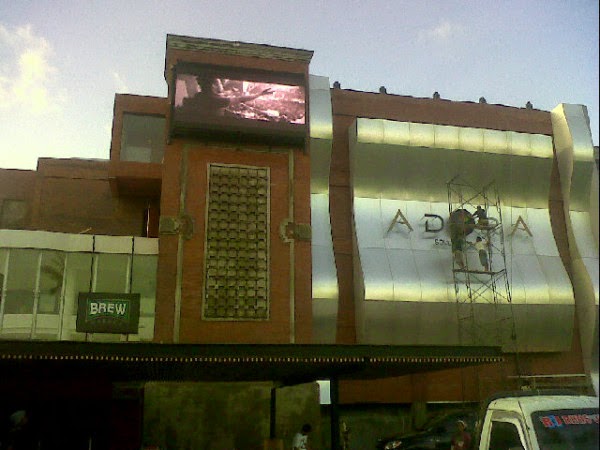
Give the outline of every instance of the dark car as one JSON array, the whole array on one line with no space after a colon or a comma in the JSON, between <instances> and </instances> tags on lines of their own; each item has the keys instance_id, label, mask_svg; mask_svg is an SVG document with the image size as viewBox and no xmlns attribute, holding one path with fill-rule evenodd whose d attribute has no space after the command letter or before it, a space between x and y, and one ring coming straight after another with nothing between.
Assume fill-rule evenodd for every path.
<instances>
[{"instance_id":1,"label":"dark car","mask_svg":"<svg viewBox=\"0 0 600 450\"><path fill-rule=\"evenodd\" d=\"M401 435L399 434L378 440L376 448L380 450L429 449L450 449L452 437L457 430L457 420L463 420L467 425L467 430L472 436L477 419L477 411L471 410L448 413L434 418L428 422L422 430L415 433Z\"/></svg>"}]
</instances>

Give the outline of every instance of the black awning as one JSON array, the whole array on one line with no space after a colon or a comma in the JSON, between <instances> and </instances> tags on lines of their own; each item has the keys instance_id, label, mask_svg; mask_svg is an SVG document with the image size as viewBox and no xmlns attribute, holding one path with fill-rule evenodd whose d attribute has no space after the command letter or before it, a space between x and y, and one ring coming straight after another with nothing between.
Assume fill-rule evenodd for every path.
<instances>
[{"instance_id":1,"label":"black awning","mask_svg":"<svg viewBox=\"0 0 600 450\"><path fill-rule=\"evenodd\" d=\"M384 378L444 369L456 368L504 361L499 347L339 345L313 344L175 344L141 343L105 343L46 341L0 341L0 372L17 377L28 374L47 377L66 378L88 376L100 376L116 381L273 381L285 384L295 384L317 380L335 378L340 380Z\"/></svg>"}]
</instances>

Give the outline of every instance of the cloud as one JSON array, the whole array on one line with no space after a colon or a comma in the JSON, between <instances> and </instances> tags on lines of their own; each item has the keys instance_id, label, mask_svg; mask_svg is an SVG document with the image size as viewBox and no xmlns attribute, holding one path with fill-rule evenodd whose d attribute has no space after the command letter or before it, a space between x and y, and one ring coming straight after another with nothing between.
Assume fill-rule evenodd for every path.
<instances>
[{"instance_id":1,"label":"cloud","mask_svg":"<svg viewBox=\"0 0 600 450\"><path fill-rule=\"evenodd\" d=\"M464 30L463 26L458 24L454 24L446 20L444 20L434 27L429 29L419 31L419 36L420 40L424 40L438 42L445 42L450 40L463 34Z\"/></svg>"},{"instance_id":2,"label":"cloud","mask_svg":"<svg viewBox=\"0 0 600 450\"><path fill-rule=\"evenodd\" d=\"M51 64L51 59L54 55L52 48L46 39L35 34L30 25L9 29L0 24L0 110L9 109L31 114L41 114L58 109L64 100L56 89L56 83L57 69Z\"/></svg>"}]
</instances>

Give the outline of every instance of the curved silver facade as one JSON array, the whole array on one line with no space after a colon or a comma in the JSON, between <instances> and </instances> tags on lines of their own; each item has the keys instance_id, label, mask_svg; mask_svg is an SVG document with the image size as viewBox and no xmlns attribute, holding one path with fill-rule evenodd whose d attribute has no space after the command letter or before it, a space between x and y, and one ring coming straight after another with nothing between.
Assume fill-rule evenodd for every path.
<instances>
[{"instance_id":1,"label":"curved silver facade","mask_svg":"<svg viewBox=\"0 0 600 450\"><path fill-rule=\"evenodd\" d=\"M329 175L332 145L332 115L330 91L328 78L310 75L309 81L310 89L310 141L311 163L311 214L312 236L312 281L313 343L335 343L336 339L338 296L338 284L333 249L329 208Z\"/></svg>"},{"instance_id":2,"label":"curved silver facade","mask_svg":"<svg viewBox=\"0 0 600 450\"><path fill-rule=\"evenodd\" d=\"M598 392L598 314L599 310L598 227L598 174L594 159L593 147L586 107L579 105L561 104L551 112L562 189L569 245L573 274L573 281L582 349L586 370L591 376L597 394Z\"/></svg>"},{"instance_id":3,"label":"curved silver facade","mask_svg":"<svg viewBox=\"0 0 600 450\"><path fill-rule=\"evenodd\" d=\"M359 342L367 344L480 345L500 345L510 336L511 324L502 327L503 337L484 332L467 342L459 337L459 323L452 268L452 254L447 223L449 212L447 183L457 175L477 186L485 186L494 180L502 203L501 212L506 263L502 265L509 283L513 302L494 302L487 293L474 299L472 306L475 316L492 322L497 317L510 317L516 326L517 343L519 351L557 351L570 349L573 329L574 300L569 279L561 261L552 233L548 203L553 154L552 141L548 136L491 130L396 122L377 119L358 119L350 137L356 244L357 331ZM479 259L475 250L468 250L469 267L476 267ZM484 276L478 275L470 283L476 288Z\"/></svg>"}]
</instances>

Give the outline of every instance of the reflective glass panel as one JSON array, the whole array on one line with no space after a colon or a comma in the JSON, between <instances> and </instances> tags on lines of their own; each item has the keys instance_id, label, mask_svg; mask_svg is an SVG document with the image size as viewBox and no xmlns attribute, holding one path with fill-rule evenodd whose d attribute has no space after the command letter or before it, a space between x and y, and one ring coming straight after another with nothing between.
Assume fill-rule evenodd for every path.
<instances>
[{"instance_id":1,"label":"reflective glass panel","mask_svg":"<svg viewBox=\"0 0 600 450\"><path fill-rule=\"evenodd\" d=\"M140 316L153 316L155 305L156 281L157 257L148 255L135 255L133 261L132 286L131 293L140 293Z\"/></svg>"},{"instance_id":2,"label":"reflective glass panel","mask_svg":"<svg viewBox=\"0 0 600 450\"><path fill-rule=\"evenodd\" d=\"M6 261L8 257L8 250L6 249L0 249L0 296L2 295L4 286L5 276L6 278L5 271Z\"/></svg>"},{"instance_id":3,"label":"reflective glass panel","mask_svg":"<svg viewBox=\"0 0 600 450\"><path fill-rule=\"evenodd\" d=\"M151 163L161 163L164 155L165 137L165 118L157 116L128 114L123 114L123 124L120 157L121 161L131 161Z\"/></svg>"},{"instance_id":4,"label":"reflective glass panel","mask_svg":"<svg viewBox=\"0 0 600 450\"><path fill-rule=\"evenodd\" d=\"M128 261L131 255L113 254L100 254L95 256L98 258L98 264L95 283L95 292L127 293L128 273Z\"/></svg>"},{"instance_id":5,"label":"reflective glass panel","mask_svg":"<svg viewBox=\"0 0 600 450\"><path fill-rule=\"evenodd\" d=\"M38 313L43 314L58 314L59 310L59 304L61 296L65 266L65 256L63 252L53 251L44 251L42 255L42 260L40 272L38 308Z\"/></svg>"},{"instance_id":6,"label":"reflective glass panel","mask_svg":"<svg viewBox=\"0 0 600 450\"><path fill-rule=\"evenodd\" d=\"M92 255L83 253L71 253L67 255L65 274L65 313L70 314L77 314L77 301L79 292L90 292L90 278L92 271Z\"/></svg>"},{"instance_id":7,"label":"reflective glass panel","mask_svg":"<svg viewBox=\"0 0 600 450\"><path fill-rule=\"evenodd\" d=\"M31 314L33 311L34 297L38 264L39 250L21 249L13 249L10 251L9 268L9 275L5 281L7 285L4 312L6 314Z\"/></svg>"}]
</instances>

